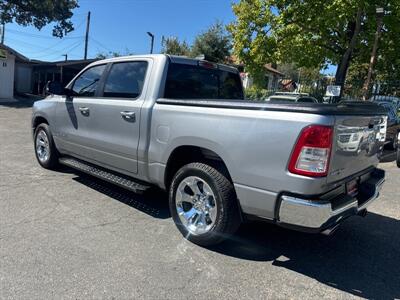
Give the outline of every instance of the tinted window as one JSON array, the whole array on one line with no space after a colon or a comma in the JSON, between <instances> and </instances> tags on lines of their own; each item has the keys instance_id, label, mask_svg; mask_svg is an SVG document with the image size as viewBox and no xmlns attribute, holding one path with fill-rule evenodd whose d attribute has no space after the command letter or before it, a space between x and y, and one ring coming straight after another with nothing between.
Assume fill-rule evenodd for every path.
<instances>
[{"instance_id":1,"label":"tinted window","mask_svg":"<svg viewBox=\"0 0 400 300\"><path fill-rule=\"evenodd\" d=\"M99 83L101 77L106 66L107 65L98 65L100 66L95 66L87 70L80 75L75 81L72 88L75 95L80 96L92 97L94 96Z\"/></svg>"},{"instance_id":2,"label":"tinted window","mask_svg":"<svg viewBox=\"0 0 400 300\"><path fill-rule=\"evenodd\" d=\"M112 65L110 72L107 79L105 83L104 92L104 97L112 97L133 98L137 98L141 94L144 82L146 72L147 68L147 62L135 61L137 62L130 62L116 63Z\"/></svg>"},{"instance_id":3,"label":"tinted window","mask_svg":"<svg viewBox=\"0 0 400 300\"><path fill-rule=\"evenodd\" d=\"M388 119L393 122L397 120L397 115L396 110L394 106L388 103L381 103L380 105L387 109L388 113Z\"/></svg>"},{"instance_id":4,"label":"tinted window","mask_svg":"<svg viewBox=\"0 0 400 300\"><path fill-rule=\"evenodd\" d=\"M316 101L312 98L299 98L297 102L304 103L315 103Z\"/></svg>"},{"instance_id":5,"label":"tinted window","mask_svg":"<svg viewBox=\"0 0 400 300\"><path fill-rule=\"evenodd\" d=\"M198 66L179 64L170 64L168 71L164 97L166 98L179 99L231 99L244 100L242 85L239 74L216 69L211 69Z\"/></svg>"}]
</instances>

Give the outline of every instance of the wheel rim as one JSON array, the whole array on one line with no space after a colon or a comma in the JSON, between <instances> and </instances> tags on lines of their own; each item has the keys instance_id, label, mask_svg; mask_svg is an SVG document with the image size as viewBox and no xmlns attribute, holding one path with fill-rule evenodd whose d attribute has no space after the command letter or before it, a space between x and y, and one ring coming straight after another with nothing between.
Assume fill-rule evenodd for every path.
<instances>
[{"instance_id":1,"label":"wheel rim","mask_svg":"<svg viewBox=\"0 0 400 300\"><path fill-rule=\"evenodd\" d=\"M191 176L184 179L178 186L175 198L176 208L178 215L183 226L193 235L200 235L209 232L214 225L217 217L217 209L218 209L215 195L210 186L202 179L196 176Z\"/></svg>"},{"instance_id":2,"label":"wheel rim","mask_svg":"<svg viewBox=\"0 0 400 300\"><path fill-rule=\"evenodd\" d=\"M45 131L41 130L40 130L37 135L36 138L36 150L37 156L40 162L45 162L49 159L50 155L50 150L48 137Z\"/></svg>"}]
</instances>

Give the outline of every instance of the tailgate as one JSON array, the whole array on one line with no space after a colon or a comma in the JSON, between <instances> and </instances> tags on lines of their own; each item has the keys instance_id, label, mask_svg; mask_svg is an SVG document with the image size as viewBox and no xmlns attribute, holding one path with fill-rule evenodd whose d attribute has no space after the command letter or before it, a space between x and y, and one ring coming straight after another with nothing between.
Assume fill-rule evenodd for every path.
<instances>
[{"instance_id":1,"label":"tailgate","mask_svg":"<svg viewBox=\"0 0 400 300\"><path fill-rule=\"evenodd\" d=\"M327 180L333 182L355 174L379 163L379 154L383 145L386 129L386 117L381 115L371 116L347 115L349 116L335 116L335 130L333 146L330 164L330 171Z\"/></svg>"}]
</instances>

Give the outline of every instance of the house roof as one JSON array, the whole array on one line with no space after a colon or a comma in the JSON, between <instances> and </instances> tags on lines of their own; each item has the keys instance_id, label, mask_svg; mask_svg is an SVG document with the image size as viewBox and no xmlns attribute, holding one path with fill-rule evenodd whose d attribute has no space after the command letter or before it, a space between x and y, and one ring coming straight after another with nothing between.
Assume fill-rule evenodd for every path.
<instances>
[{"instance_id":1,"label":"house roof","mask_svg":"<svg viewBox=\"0 0 400 300\"><path fill-rule=\"evenodd\" d=\"M66 60L52 62L30 59L26 57L17 51L8 46L4 44L0 44L0 49L4 49L5 50L16 57L17 62L24 62L29 63L40 66L54 66L58 67L65 66L70 66L84 64L86 65L93 62L97 60L98 59L90 59L72 60L64 61Z\"/></svg>"},{"instance_id":2,"label":"house roof","mask_svg":"<svg viewBox=\"0 0 400 300\"><path fill-rule=\"evenodd\" d=\"M89 64L93 62L99 60L97 59L83 59L79 60L70 60L64 61L66 60L50 62L37 60L32 60L31 62L35 63L40 66L55 66L59 67L64 66L68 66L84 64Z\"/></svg>"},{"instance_id":3,"label":"house roof","mask_svg":"<svg viewBox=\"0 0 400 300\"><path fill-rule=\"evenodd\" d=\"M26 57L15 50L9 47L4 44L0 44L0 49L3 49L7 51L11 54L15 56L17 60L17 61L28 62L30 61L29 58Z\"/></svg>"},{"instance_id":4,"label":"house roof","mask_svg":"<svg viewBox=\"0 0 400 300\"><path fill-rule=\"evenodd\" d=\"M282 76L282 77L286 75L285 74L272 67L271 64L266 64L265 67L269 72L274 73L277 75Z\"/></svg>"},{"instance_id":5,"label":"house roof","mask_svg":"<svg viewBox=\"0 0 400 300\"><path fill-rule=\"evenodd\" d=\"M242 67L245 67L244 63L241 62L236 56L232 55L226 59L231 64ZM265 64L265 69L269 72L273 73L284 78L285 74L279 71L273 67L272 66L271 64Z\"/></svg>"}]
</instances>

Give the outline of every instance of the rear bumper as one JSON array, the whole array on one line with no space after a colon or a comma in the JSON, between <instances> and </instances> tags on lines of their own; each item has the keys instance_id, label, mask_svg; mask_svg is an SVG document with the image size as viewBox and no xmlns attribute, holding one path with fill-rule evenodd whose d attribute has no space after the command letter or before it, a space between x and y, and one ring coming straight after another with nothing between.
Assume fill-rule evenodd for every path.
<instances>
[{"instance_id":1,"label":"rear bumper","mask_svg":"<svg viewBox=\"0 0 400 300\"><path fill-rule=\"evenodd\" d=\"M343 194L332 199L326 199L322 200L317 197L314 199L307 199L300 197L283 194L280 198L280 205L278 211L278 215L277 222L282 226L309 232L321 232L327 229L335 227L339 223L347 217L363 213L366 209L378 196L385 179L385 172L379 169L375 169L367 180L363 182L359 185L359 192L357 196L353 197Z\"/></svg>"}]
</instances>

